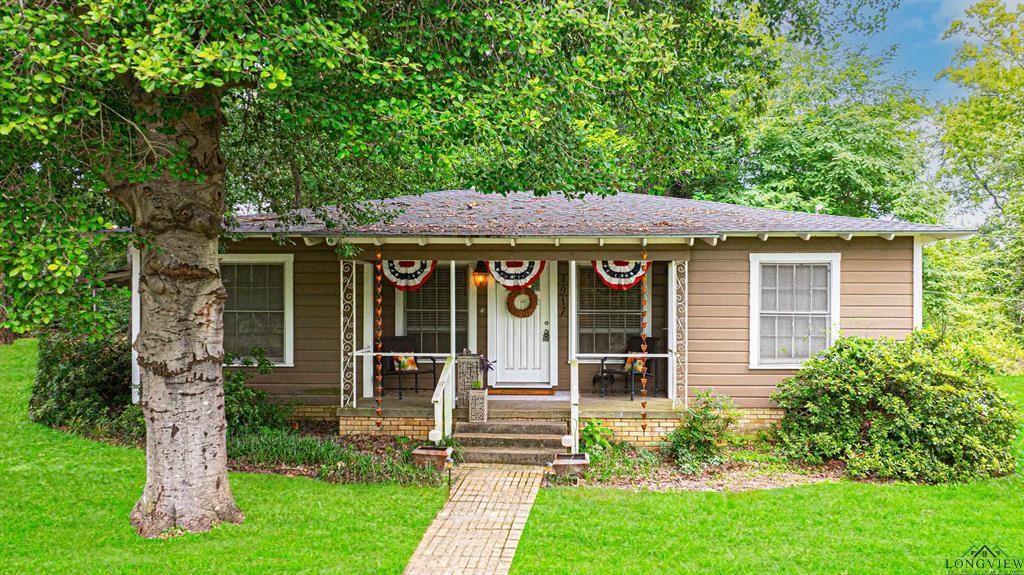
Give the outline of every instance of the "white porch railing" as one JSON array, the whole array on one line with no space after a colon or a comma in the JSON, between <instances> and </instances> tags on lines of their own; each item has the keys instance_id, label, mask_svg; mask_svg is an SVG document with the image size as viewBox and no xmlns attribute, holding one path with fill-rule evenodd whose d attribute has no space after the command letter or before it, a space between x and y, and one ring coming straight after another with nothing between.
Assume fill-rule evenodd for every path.
<instances>
[{"instance_id":1,"label":"white porch railing","mask_svg":"<svg viewBox=\"0 0 1024 575\"><path fill-rule=\"evenodd\" d=\"M455 359L449 355L446 360L436 387L432 396L432 401L434 413L434 429L429 432L429 439L439 444L446 438L451 436L453 423L453 410L455 399Z\"/></svg>"}]
</instances>

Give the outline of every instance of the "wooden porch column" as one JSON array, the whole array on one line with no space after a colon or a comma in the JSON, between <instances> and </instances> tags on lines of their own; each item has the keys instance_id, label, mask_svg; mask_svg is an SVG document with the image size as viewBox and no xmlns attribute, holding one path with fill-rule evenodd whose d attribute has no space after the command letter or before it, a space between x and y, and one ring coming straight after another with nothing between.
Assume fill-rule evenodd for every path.
<instances>
[{"instance_id":1,"label":"wooden porch column","mask_svg":"<svg viewBox=\"0 0 1024 575\"><path fill-rule=\"evenodd\" d=\"M570 373L570 445L573 453L579 453L579 371L577 355L578 350L577 331L578 316L577 301L577 266L576 261L570 259L569 264L568 284L569 300L568 318L569 322L569 351Z\"/></svg>"},{"instance_id":2,"label":"wooden porch column","mask_svg":"<svg viewBox=\"0 0 1024 575\"><path fill-rule=\"evenodd\" d=\"M361 348L372 350L374 342L373 323L374 304L373 299L373 265L368 262L362 262L361 266L363 270L362 317L362 341ZM362 397L371 399L374 395L373 380L373 357L371 352L362 358Z\"/></svg>"}]
</instances>

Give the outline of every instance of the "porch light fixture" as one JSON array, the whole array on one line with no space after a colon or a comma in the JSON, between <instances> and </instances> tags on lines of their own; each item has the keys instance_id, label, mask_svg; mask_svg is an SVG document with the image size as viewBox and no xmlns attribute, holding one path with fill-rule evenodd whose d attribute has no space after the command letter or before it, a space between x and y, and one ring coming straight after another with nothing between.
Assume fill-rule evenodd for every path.
<instances>
[{"instance_id":1,"label":"porch light fixture","mask_svg":"<svg viewBox=\"0 0 1024 575\"><path fill-rule=\"evenodd\" d=\"M488 279L489 273L483 262L478 260L472 273L472 280L475 286L479 288L486 286Z\"/></svg>"}]
</instances>

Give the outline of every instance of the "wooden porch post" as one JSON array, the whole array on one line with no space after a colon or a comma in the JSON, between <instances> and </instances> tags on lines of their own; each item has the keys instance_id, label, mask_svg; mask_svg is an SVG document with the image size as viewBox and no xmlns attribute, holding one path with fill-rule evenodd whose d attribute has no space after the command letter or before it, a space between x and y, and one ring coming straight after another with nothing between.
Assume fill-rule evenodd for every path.
<instances>
[{"instance_id":1,"label":"wooden porch post","mask_svg":"<svg viewBox=\"0 0 1024 575\"><path fill-rule=\"evenodd\" d=\"M363 271L362 318L363 322L362 329L362 349L371 349L371 354L365 355L362 359L362 384L363 388L362 395L365 399L373 397L373 359L372 355L373 343L373 267L371 263L365 262L361 264Z\"/></svg>"},{"instance_id":2,"label":"wooden porch post","mask_svg":"<svg viewBox=\"0 0 1024 575\"><path fill-rule=\"evenodd\" d=\"M568 317L569 321L569 351L570 373L570 432L572 452L579 453L579 371L577 355L577 324L578 320L576 279L577 273L577 263L572 259L569 263L568 283L569 301Z\"/></svg>"}]
</instances>

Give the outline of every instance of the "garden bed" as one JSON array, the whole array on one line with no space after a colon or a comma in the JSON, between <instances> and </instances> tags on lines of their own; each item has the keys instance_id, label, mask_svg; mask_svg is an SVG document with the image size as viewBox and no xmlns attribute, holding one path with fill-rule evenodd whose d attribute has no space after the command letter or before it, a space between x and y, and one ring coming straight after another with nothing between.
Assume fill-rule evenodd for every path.
<instances>
[{"instance_id":1,"label":"garden bed","mask_svg":"<svg viewBox=\"0 0 1024 575\"><path fill-rule=\"evenodd\" d=\"M700 473L684 473L673 463L656 452L619 443L602 458L598 457L594 468L576 478L547 477L544 486L595 486L637 491L667 492L672 491L711 491L734 492L780 488L838 481L843 477L844 467L837 463L821 466L805 466L788 462L769 452L763 445L751 444L727 450L723 462Z\"/></svg>"}]
</instances>

